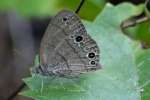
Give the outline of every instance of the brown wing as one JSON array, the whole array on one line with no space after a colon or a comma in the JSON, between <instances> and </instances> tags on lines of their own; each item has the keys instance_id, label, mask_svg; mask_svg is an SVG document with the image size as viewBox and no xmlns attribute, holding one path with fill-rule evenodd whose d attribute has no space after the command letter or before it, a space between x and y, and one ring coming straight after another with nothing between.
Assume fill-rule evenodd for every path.
<instances>
[{"instance_id":1,"label":"brown wing","mask_svg":"<svg viewBox=\"0 0 150 100\"><path fill-rule=\"evenodd\" d=\"M71 75L77 72L81 72L100 68L99 59L99 49L96 43L87 33L84 26L77 15L70 11L64 10L59 13L53 18L52 19L46 31L41 43L40 54L40 59L42 64L54 65L54 67L62 67L69 68L67 69L72 71Z\"/></svg>"}]
</instances>

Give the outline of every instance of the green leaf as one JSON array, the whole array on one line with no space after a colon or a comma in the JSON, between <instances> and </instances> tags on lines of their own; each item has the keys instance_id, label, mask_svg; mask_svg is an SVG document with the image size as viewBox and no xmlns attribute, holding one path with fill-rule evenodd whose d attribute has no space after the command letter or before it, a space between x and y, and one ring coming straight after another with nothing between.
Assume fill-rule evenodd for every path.
<instances>
[{"instance_id":1,"label":"green leaf","mask_svg":"<svg viewBox=\"0 0 150 100\"><path fill-rule=\"evenodd\" d=\"M127 33L126 31L127 35L129 35L129 37L133 38L131 39L140 40L144 45L145 43L148 47L148 44L150 47L150 38L149 29L150 25L149 20L148 21L138 24L137 23L134 27L130 27L126 29ZM145 5L147 4L143 5L143 11L145 9L147 12ZM141 20L143 19L141 18L145 18L145 16L140 18L142 19ZM142 6L141 7L142 9Z\"/></svg>"},{"instance_id":2,"label":"green leaf","mask_svg":"<svg viewBox=\"0 0 150 100\"><path fill-rule=\"evenodd\" d=\"M95 72L91 72L84 74L83 74L77 78L70 79L58 77L44 77L36 75L34 75L30 78L25 79L25 83L27 84L30 89L29 92L23 93L24 95L29 96L37 100L50 100L140 100L140 91L138 85L138 77L136 68L136 64L134 54L134 52L132 48L131 42L126 36L122 34L120 27L121 22L126 19L132 16L136 15L140 13L140 7L127 3L125 3L115 7L109 4L104 8L103 12L99 15L97 17L94 23L84 22L85 25L88 32L91 36L92 38L96 40L101 51L100 56L101 54L100 60L101 58L100 62L103 68L102 69ZM127 13L122 13L125 12Z\"/></svg>"},{"instance_id":3,"label":"green leaf","mask_svg":"<svg viewBox=\"0 0 150 100\"><path fill-rule=\"evenodd\" d=\"M100 13L103 8L105 4L106 0L85 0L85 2L81 8L79 12L79 16L83 19L90 20L90 21L95 19L96 16Z\"/></svg>"},{"instance_id":4,"label":"green leaf","mask_svg":"<svg viewBox=\"0 0 150 100\"><path fill-rule=\"evenodd\" d=\"M147 45L150 45L150 36L149 32L150 22L148 21L145 22L140 24L135 26L135 27L128 28L127 30L129 34L128 35L132 38L136 40L140 40L141 41Z\"/></svg>"},{"instance_id":5,"label":"green leaf","mask_svg":"<svg viewBox=\"0 0 150 100\"><path fill-rule=\"evenodd\" d=\"M144 50L141 49L141 48L136 48L135 50L137 51L135 52L136 58L136 62L138 70L138 73L140 77L140 81L139 81L140 83L140 87L142 95L142 100L149 100L150 98L150 74L149 70L150 72L150 66L149 68L150 64L150 49Z\"/></svg>"},{"instance_id":6,"label":"green leaf","mask_svg":"<svg viewBox=\"0 0 150 100\"><path fill-rule=\"evenodd\" d=\"M124 20L134 16L139 15L142 11L143 13L143 5L138 5L137 7L132 5L132 4L127 3L123 3L123 4L113 7L112 5L108 4L107 3L107 8L104 9L102 13L105 13L100 16L99 15L95 21L95 23L100 25L102 24L106 24L110 26L111 27L115 27L113 28L120 27L120 25L122 22ZM127 11L127 7L128 5L128 9ZM102 21L97 21L100 20ZM108 23L105 22L107 21ZM101 20L102 19L104 20Z\"/></svg>"},{"instance_id":7,"label":"green leaf","mask_svg":"<svg viewBox=\"0 0 150 100\"><path fill-rule=\"evenodd\" d=\"M150 4L150 0L146 0L145 5L145 12L148 17L150 17L150 7L149 9Z\"/></svg>"}]
</instances>

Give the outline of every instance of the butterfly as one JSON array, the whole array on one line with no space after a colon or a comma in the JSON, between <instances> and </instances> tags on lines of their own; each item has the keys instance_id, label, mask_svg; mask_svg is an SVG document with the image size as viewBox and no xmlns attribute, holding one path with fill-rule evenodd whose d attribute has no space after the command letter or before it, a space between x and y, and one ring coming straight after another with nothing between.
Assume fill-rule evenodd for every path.
<instances>
[{"instance_id":1,"label":"butterfly","mask_svg":"<svg viewBox=\"0 0 150 100\"><path fill-rule=\"evenodd\" d=\"M58 76L62 77L75 76L85 73L89 71L94 71L101 68L101 66L99 63L99 57L100 51L98 46L96 42L91 37L87 32L83 24L78 16L74 12L67 10L62 10L64 11L60 11L57 15L52 18L44 35L41 41L40 52L40 65L36 67L32 68L32 72L40 74L46 76Z\"/></svg>"}]
</instances>

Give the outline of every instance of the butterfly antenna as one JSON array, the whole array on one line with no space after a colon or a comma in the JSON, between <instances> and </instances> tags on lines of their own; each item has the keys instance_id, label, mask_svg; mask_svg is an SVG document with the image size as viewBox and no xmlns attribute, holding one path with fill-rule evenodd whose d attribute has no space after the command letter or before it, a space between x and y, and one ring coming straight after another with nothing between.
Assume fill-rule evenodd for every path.
<instances>
[{"instance_id":1,"label":"butterfly antenna","mask_svg":"<svg viewBox=\"0 0 150 100\"><path fill-rule=\"evenodd\" d=\"M86 0L81 0L81 1L78 7L75 12L77 14L78 14L85 1Z\"/></svg>"}]
</instances>

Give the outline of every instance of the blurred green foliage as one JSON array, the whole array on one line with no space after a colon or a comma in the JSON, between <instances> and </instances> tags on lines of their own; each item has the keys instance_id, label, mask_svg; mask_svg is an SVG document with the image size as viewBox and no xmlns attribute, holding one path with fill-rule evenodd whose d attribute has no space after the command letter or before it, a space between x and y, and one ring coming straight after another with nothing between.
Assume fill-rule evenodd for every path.
<instances>
[{"instance_id":1,"label":"blurred green foliage","mask_svg":"<svg viewBox=\"0 0 150 100\"><path fill-rule=\"evenodd\" d=\"M25 16L37 16L42 17L52 15L54 15L59 11L63 9L70 9L74 11L77 9L81 1L82 0L1 0L0 3L0 8L2 11L11 10L15 10L21 14ZM93 20L96 16L102 9L105 3L105 0L85 0L85 1L79 13L80 17L87 20Z\"/></svg>"},{"instance_id":2,"label":"blurred green foliage","mask_svg":"<svg viewBox=\"0 0 150 100\"><path fill-rule=\"evenodd\" d=\"M150 22L148 21L137 25L133 27L128 28L127 30L128 34L132 39L139 40L146 44L147 45L149 45L150 47Z\"/></svg>"},{"instance_id":3,"label":"blurred green foliage","mask_svg":"<svg viewBox=\"0 0 150 100\"><path fill-rule=\"evenodd\" d=\"M145 0L145 9L144 7L146 15L149 17L150 17L150 11L149 10L150 6L149 8L150 4L150 0Z\"/></svg>"},{"instance_id":4,"label":"blurred green foliage","mask_svg":"<svg viewBox=\"0 0 150 100\"><path fill-rule=\"evenodd\" d=\"M147 46L150 47L150 21L149 20L142 23L138 24L133 27L132 27L127 28L126 32L127 30L127 35L130 35L128 36L135 40L139 40L140 41ZM145 15L145 16L150 17L150 12L147 8L146 5L148 0L145 1L147 2L145 2L143 7L143 11Z\"/></svg>"}]
</instances>

